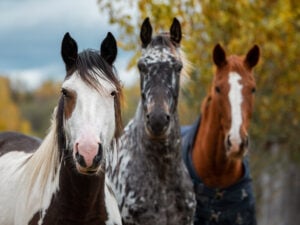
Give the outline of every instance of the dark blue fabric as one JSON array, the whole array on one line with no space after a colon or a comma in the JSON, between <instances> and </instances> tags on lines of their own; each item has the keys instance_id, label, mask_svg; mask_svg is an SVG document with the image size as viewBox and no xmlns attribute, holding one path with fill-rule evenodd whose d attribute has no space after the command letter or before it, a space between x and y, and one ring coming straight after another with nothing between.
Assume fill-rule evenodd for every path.
<instances>
[{"instance_id":1,"label":"dark blue fabric","mask_svg":"<svg viewBox=\"0 0 300 225\"><path fill-rule=\"evenodd\" d=\"M194 188L196 196L197 204L196 212L194 220L194 225L220 225L218 224L227 225L256 225L255 204L249 168L248 160L247 158L243 161L244 171L244 175L239 182L229 187L224 189L210 188L204 185L201 179L197 174L193 166L191 158L191 153L197 132L201 122L200 117L192 126L186 126L181 128L183 158L194 184Z\"/></svg>"}]
</instances>

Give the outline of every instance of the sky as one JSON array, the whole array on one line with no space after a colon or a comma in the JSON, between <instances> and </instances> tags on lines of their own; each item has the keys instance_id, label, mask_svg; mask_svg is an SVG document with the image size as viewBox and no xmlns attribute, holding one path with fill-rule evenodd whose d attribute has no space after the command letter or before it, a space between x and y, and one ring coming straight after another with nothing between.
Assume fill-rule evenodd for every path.
<instances>
[{"instance_id":1,"label":"sky","mask_svg":"<svg viewBox=\"0 0 300 225\"><path fill-rule=\"evenodd\" d=\"M64 65L60 55L60 51L61 41L65 33L69 32L76 41L78 45L79 51L89 48L95 49L99 49L101 42L109 31L118 37L117 27L108 24L107 15L101 14L98 8L97 0L0 0L0 74L7 76L14 82L22 80L28 89L38 87L45 80L49 80L62 81L65 74ZM120 79L125 86L129 86L135 83L138 79L138 74L133 70L128 72L126 69L127 64L133 53L131 52L125 52L119 49L117 59L115 63Z\"/></svg>"}]
</instances>

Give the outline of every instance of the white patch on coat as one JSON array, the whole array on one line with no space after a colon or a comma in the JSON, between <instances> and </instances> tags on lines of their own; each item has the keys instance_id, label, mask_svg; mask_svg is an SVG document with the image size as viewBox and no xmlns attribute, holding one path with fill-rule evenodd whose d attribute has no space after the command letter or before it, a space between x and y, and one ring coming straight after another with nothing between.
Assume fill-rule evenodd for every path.
<instances>
[{"instance_id":1,"label":"white patch on coat","mask_svg":"<svg viewBox=\"0 0 300 225\"><path fill-rule=\"evenodd\" d=\"M101 138L100 142L104 147L109 146L115 131L114 97L110 95L114 91L116 91L116 87L110 82L107 79L96 76L100 85L99 90L92 88L81 80L79 75L76 71L73 75L63 83L63 88L72 90L76 92L76 104L71 116L65 123L65 127L69 146L69 149L73 149L73 146L80 137L82 135L86 134L87 131L95 137ZM101 71L96 73L102 73Z\"/></svg>"},{"instance_id":2,"label":"white patch on coat","mask_svg":"<svg viewBox=\"0 0 300 225\"><path fill-rule=\"evenodd\" d=\"M241 107L243 99L242 94L242 90L243 86L238 82L241 80L241 77L238 73L234 72L230 72L229 77L229 83L230 87L229 96L229 100L231 107L231 122L232 120L231 127L229 133L231 141L235 144L240 144L241 142L240 129L242 122L242 112Z\"/></svg>"},{"instance_id":3,"label":"white patch on coat","mask_svg":"<svg viewBox=\"0 0 300 225\"><path fill-rule=\"evenodd\" d=\"M53 194L57 191L59 180L59 164L58 151L56 143L56 127L54 122L47 136L35 153L28 153L12 151L0 157L0 225L9 225L13 224L18 225L22 225L27 224L32 218L34 214L40 210L44 211L49 207Z\"/></svg>"},{"instance_id":4,"label":"white patch on coat","mask_svg":"<svg viewBox=\"0 0 300 225\"><path fill-rule=\"evenodd\" d=\"M147 49L143 49L141 59L145 61L146 64L152 64L158 62L162 63L165 62L169 62L171 63L173 57L175 56L178 60L180 58L180 54L179 50L173 53L170 48L163 48L160 46L156 46L158 47L155 47Z\"/></svg>"},{"instance_id":5,"label":"white patch on coat","mask_svg":"<svg viewBox=\"0 0 300 225\"><path fill-rule=\"evenodd\" d=\"M17 185L21 178L23 169L22 165L28 158L31 154L20 152L12 151L14 152L7 153L0 157L0 216L0 225L7 225L14 224L15 210L16 205L18 202L18 197L17 199L19 189Z\"/></svg>"},{"instance_id":6,"label":"white patch on coat","mask_svg":"<svg viewBox=\"0 0 300 225\"><path fill-rule=\"evenodd\" d=\"M105 188L105 203L107 214L108 219L105 223L107 224L105 225L122 225L122 222L120 212L118 206L118 204L114 194L109 190L112 190L108 179L106 179Z\"/></svg>"}]
</instances>

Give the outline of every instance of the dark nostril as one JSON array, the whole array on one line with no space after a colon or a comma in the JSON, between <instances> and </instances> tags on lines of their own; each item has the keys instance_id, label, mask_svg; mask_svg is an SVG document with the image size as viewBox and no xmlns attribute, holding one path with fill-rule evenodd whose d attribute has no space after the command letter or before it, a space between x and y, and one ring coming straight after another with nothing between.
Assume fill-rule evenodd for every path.
<instances>
[{"instance_id":1,"label":"dark nostril","mask_svg":"<svg viewBox=\"0 0 300 225\"><path fill-rule=\"evenodd\" d=\"M151 119L150 118L150 114L147 114L146 117L147 120Z\"/></svg>"},{"instance_id":2,"label":"dark nostril","mask_svg":"<svg viewBox=\"0 0 300 225\"><path fill-rule=\"evenodd\" d=\"M99 164L100 160L101 162L103 150L102 144L99 143L98 147L98 151L96 156L95 157L93 161L94 166L95 165Z\"/></svg>"},{"instance_id":3,"label":"dark nostril","mask_svg":"<svg viewBox=\"0 0 300 225\"><path fill-rule=\"evenodd\" d=\"M243 150L245 146L245 143L243 142L241 142L240 146L240 150Z\"/></svg>"},{"instance_id":4,"label":"dark nostril","mask_svg":"<svg viewBox=\"0 0 300 225\"><path fill-rule=\"evenodd\" d=\"M75 157L77 161L81 166L86 167L86 164L83 156L79 154L78 150L75 155Z\"/></svg>"},{"instance_id":5,"label":"dark nostril","mask_svg":"<svg viewBox=\"0 0 300 225\"><path fill-rule=\"evenodd\" d=\"M170 115L166 115L166 119L168 123L170 120Z\"/></svg>"},{"instance_id":6,"label":"dark nostril","mask_svg":"<svg viewBox=\"0 0 300 225\"><path fill-rule=\"evenodd\" d=\"M97 155L102 155L103 149L102 144L99 143L98 146L98 151Z\"/></svg>"},{"instance_id":7,"label":"dark nostril","mask_svg":"<svg viewBox=\"0 0 300 225\"><path fill-rule=\"evenodd\" d=\"M228 147L231 147L232 143L231 145L230 136L229 134L227 138L227 143Z\"/></svg>"}]
</instances>

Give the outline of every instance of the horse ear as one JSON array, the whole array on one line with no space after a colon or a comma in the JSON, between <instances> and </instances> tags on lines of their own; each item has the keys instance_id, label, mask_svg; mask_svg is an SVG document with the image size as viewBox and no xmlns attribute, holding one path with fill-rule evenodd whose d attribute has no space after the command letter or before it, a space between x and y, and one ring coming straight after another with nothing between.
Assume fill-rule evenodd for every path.
<instances>
[{"instance_id":1,"label":"horse ear","mask_svg":"<svg viewBox=\"0 0 300 225\"><path fill-rule=\"evenodd\" d=\"M177 44L181 44L180 43L182 36L181 27L180 23L176 17L175 19L174 17L173 22L170 28L170 37L173 42Z\"/></svg>"},{"instance_id":2,"label":"horse ear","mask_svg":"<svg viewBox=\"0 0 300 225\"><path fill-rule=\"evenodd\" d=\"M117 54L117 43L114 37L111 32L108 32L106 38L102 41L100 49L101 55L107 62L110 65L112 65L116 58Z\"/></svg>"},{"instance_id":3,"label":"horse ear","mask_svg":"<svg viewBox=\"0 0 300 225\"><path fill-rule=\"evenodd\" d=\"M145 48L146 48L149 43L151 42L152 36L152 27L150 23L149 17L147 17L144 21L141 27L140 38L142 42L142 47Z\"/></svg>"},{"instance_id":4,"label":"horse ear","mask_svg":"<svg viewBox=\"0 0 300 225\"><path fill-rule=\"evenodd\" d=\"M218 66L216 67L221 67L227 64L226 58L226 54L224 50L220 44L218 44L214 47L213 54L213 59L214 63Z\"/></svg>"},{"instance_id":5,"label":"horse ear","mask_svg":"<svg viewBox=\"0 0 300 225\"><path fill-rule=\"evenodd\" d=\"M260 54L260 50L258 46L256 45L254 45L249 51L246 56L244 61L247 66L251 69L252 68L258 63Z\"/></svg>"},{"instance_id":6,"label":"horse ear","mask_svg":"<svg viewBox=\"0 0 300 225\"><path fill-rule=\"evenodd\" d=\"M64 35L61 46L61 55L65 64L67 70L71 68L75 63L78 56L78 49L76 41L72 38L68 32Z\"/></svg>"}]
</instances>

